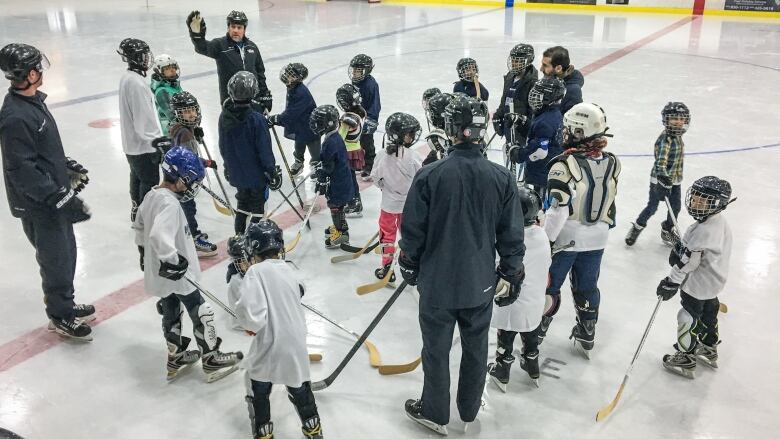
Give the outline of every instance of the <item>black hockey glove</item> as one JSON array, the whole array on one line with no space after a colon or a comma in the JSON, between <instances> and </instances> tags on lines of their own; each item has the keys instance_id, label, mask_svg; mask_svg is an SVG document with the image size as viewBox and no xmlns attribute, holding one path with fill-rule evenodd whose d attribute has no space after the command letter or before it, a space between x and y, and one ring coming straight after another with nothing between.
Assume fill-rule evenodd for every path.
<instances>
[{"instance_id":1,"label":"black hockey glove","mask_svg":"<svg viewBox=\"0 0 780 439\"><path fill-rule=\"evenodd\" d=\"M138 248L139 253L140 257L139 259L140 263L140 268L142 272L145 271L144 261L145 249L144 247L139 245Z\"/></svg>"},{"instance_id":2,"label":"black hockey glove","mask_svg":"<svg viewBox=\"0 0 780 439\"><path fill-rule=\"evenodd\" d=\"M267 118L268 127L270 128L276 125L279 125L279 120L278 122L279 117L278 113L277 115L272 115Z\"/></svg>"},{"instance_id":3,"label":"black hockey glove","mask_svg":"<svg viewBox=\"0 0 780 439\"><path fill-rule=\"evenodd\" d=\"M186 274L188 266L188 260L181 255L178 255L178 264L172 264L165 261L160 261L161 265L158 274L162 277L174 281L180 280Z\"/></svg>"},{"instance_id":4,"label":"black hockey glove","mask_svg":"<svg viewBox=\"0 0 780 439\"><path fill-rule=\"evenodd\" d=\"M280 166L276 165L272 174L264 173L268 181L268 185L270 189L276 191L280 189L282 185L282 172Z\"/></svg>"},{"instance_id":5,"label":"black hockey glove","mask_svg":"<svg viewBox=\"0 0 780 439\"><path fill-rule=\"evenodd\" d=\"M676 295L680 287L680 284L673 282L668 276L660 281L656 292L659 297L666 301Z\"/></svg>"},{"instance_id":6,"label":"black hockey glove","mask_svg":"<svg viewBox=\"0 0 780 439\"><path fill-rule=\"evenodd\" d=\"M657 194L661 200L670 196L671 196L672 182L671 177L664 175L660 175L656 177L657 181L655 188Z\"/></svg>"},{"instance_id":7,"label":"black hockey glove","mask_svg":"<svg viewBox=\"0 0 780 439\"><path fill-rule=\"evenodd\" d=\"M504 125L503 116L494 114L493 123L494 130L498 136L504 136Z\"/></svg>"},{"instance_id":8,"label":"black hockey glove","mask_svg":"<svg viewBox=\"0 0 780 439\"><path fill-rule=\"evenodd\" d=\"M494 302L497 306L502 307L507 306L515 302L519 296L521 289L522 282L525 276L524 267L521 266L519 273L515 275L507 275L502 267L500 265L496 270L497 278L495 288L495 293Z\"/></svg>"},{"instance_id":9,"label":"black hockey glove","mask_svg":"<svg viewBox=\"0 0 780 439\"><path fill-rule=\"evenodd\" d=\"M62 215L73 224L89 220L91 217L91 213L88 207L76 194L74 190L61 187L58 191L52 194L45 200L46 204Z\"/></svg>"},{"instance_id":10,"label":"black hockey glove","mask_svg":"<svg viewBox=\"0 0 780 439\"><path fill-rule=\"evenodd\" d=\"M322 195L326 195L330 182L330 177L321 172L317 177L315 184L315 193Z\"/></svg>"},{"instance_id":11,"label":"black hockey glove","mask_svg":"<svg viewBox=\"0 0 780 439\"><path fill-rule=\"evenodd\" d=\"M71 189L73 189L75 193L79 193L89 183L88 170L76 161L66 156L66 166L70 180Z\"/></svg>"},{"instance_id":12,"label":"black hockey glove","mask_svg":"<svg viewBox=\"0 0 780 439\"><path fill-rule=\"evenodd\" d=\"M402 250L399 257L398 264L401 274L403 278L408 284L413 286L417 285L418 277L419 266L408 259Z\"/></svg>"},{"instance_id":13,"label":"black hockey glove","mask_svg":"<svg viewBox=\"0 0 780 439\"><path fill-rule=\"evenodd\" d=\"M162 157L173 147L172 142L170 138L162 136L151 141L151 146L159 151Z\"/></svg>"},{"instance_id":14,"label":"black hockey glove","mask_svg":"<svg viewBox=\"0 0 780 439\"><path fill-rule=\"evenodd\" d=\"M262 113L270 113L272 109L273 100L270 91L266 91L264 95L259 95L256 99L258 103L263 110Z\"/></svg>"},{"instance_id":15,"label":"black hockey glove","mask_svg":"<svg viewBox=\"0 0 780 439\"><path fill-rule=\"evenodd\" d=\"M234 263L229 263L228 266L226 274L226 283L230 283L232 277L237 274L239 273Z\"/></svg>"},{"instance_id":16,"label":"black hockey glove","mask_svg":"<svg viewBox=\"0 0 780 439\"><path fill-rule=\"evenodd\" d=\"M363 134L370 135L375 133L377 129L378 125L377 121L374 120L369 118L366 118L363 128Z\"/></svg>"},{"instance_id":17,"label":"black hockey glove","mask_svg":"<svg viewBox=\"0 0 780 439\"><path fill-rule=\"evenodd\" d=\"M204 19L200 16L200 12L196 10L191 12L187 17L186 22L189 32L191 39L204 39L206 34L206 24Z\"/></svg>"},{"instance_id":18,"label":"black hockey glove","mask_svg":"<svg viewBox=\"0 0 780 439\"><path fill-rule=\"evenodd\" d=\"M198 126L193 128L193 134L196 140L201 144L204 138L204 132L202 128L203 127Z\"/></svg>"}]
</instances>

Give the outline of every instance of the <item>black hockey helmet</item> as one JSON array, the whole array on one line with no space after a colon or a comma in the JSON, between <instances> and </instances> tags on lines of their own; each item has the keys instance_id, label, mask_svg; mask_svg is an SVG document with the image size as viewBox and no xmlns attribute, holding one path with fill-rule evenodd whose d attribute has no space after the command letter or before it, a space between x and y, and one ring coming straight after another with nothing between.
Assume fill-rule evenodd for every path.
<instances>
[{"instance_id":1,"label":"black hockey helmet","mask_svg":"<svg viewBox=\"0 0 780 439\"><path fill-rule=\"evenodd\" d=\"M401 145L408 148L417 142L421 134L421 126L418 120L413 116L409 114L400 112L392 113L387 119L385 126L385 132L390 143L396 145ZM405 140L406 134L411 134L412 138L410 141Z\"/></svg>"},{"instance_id":2,"label":"black hockey helmet","mask_svg":"<svg viewBox=\"0 0 780 439\"><path fill-rule=\"evenodd\" d=\"M475 98L469 97L455 96L447 106L444 113L444 119L445 123L444 130L446 135L455 140L463 140L474 143L479 142L484 136L487 128L488 114L488 110L484 102Z\"/></svg>"},{"instance_id":3,"label":"black hockey helmet","mask_svg":"<svg viewBox=\"0 0 780 439\"><path fill-rule=\"evenodd\" d=\"M283 232L274 221L267 219L262 219L257 222L251 222L247 228L244 237L244 251L247 259L251 260L252 257L266 255L270 252L276 252L280 253L284 251L284 247Z\"/></svg>"},{"instance_id":4,"label":"black hockey helmet","mask_svg":"<svg viewBox=\"0 0 780 439\"><path fill-rule=\"evenodd\" d=\"M226 18L227 26L229 26L232 24L237 24L242 25L246 27L248 23L248 19L246 15L243 11L237 11L233 10L228 14Z\"/></svg>"},{"instance_id":5,"label":"black hockey helmet","mask_svg":"<svg viewBox=\"0 0 780 439\"><path fill-rule=\"evenodd\" d=\"M479 71L476 61L473 58L467 57L459 60L456 66L457 73L460 79L466 81L473 81L474 77L478 75Z\"/></svg>"},{"instance_id":6,"label":"black hockey helmet","mask_svg":"<svg viewBox=\"0 0 780 439\"><path fill-rule=\"evenodd\" d=\"M703 222L711 216L725 209L732 202L736 200L731 198L732 190L730 183L727 181L714 176L706 176L696 180L686 193L686 208L689 214L698 222Z\"/></svg>"},{"instance_id":7,"label":"black hockey helmet","mask_svg":"<svg viewBox=\"0 0 780 439\"><path fill-rule=\"evenodd\" d=\"M238 104L250 104L252 100L259 92L259 84L257 78L253 73L246 71L239 71L230 78L227 85L229 95L232 101Z\"/></svg>"},{"instance_id":8,"label":"black hockey helmet","mask_svg":"<svg viewBox=\"0 0 780 439\"><path fill-rule=\"evenodd\" d=\"M542 201L540 196L533 186L528 184L518 183L518 190L519 198L523 213L524 226L529 226L537 224L539 213L542 209Z\"/></svg>"},{"instance_id":9,"label":"black hockey helmet","mask_svg":"<svg viewBox=\"0 0 780 439\"><path fill-rule=\"evenodd\" d=\"M422 95L422 106L423 108L427 113L428 109L428 101L434 96L441 93L441 89L434 87L433 88L429 88L424 91Z\"/></svg>"},{"instance_id":10,"label":"black hockey helmet","mask_svg":"<svg viewBox=\"0 0 780 439\"><path fill-rule=\"evenodd\" d=\"M247 256L244 248L245 236L240 234L229 237L227 241L227 252L231 259L231 261L236 270L241 274L245 274L249 266Z\"/></svg>"},{"instance_id":11,"label":"black hockey helmet","mask_svg":"<svg viewBox=\"0 0 780 439\"><path fill-rule=\"evenodd\" d=\"M312 111L309 121L309 127L318 135L322 135L338 129L339 125L339 112L333 105L320 105Z\"/></svg>"},{"instance_id":12,"label":"black hockey helmet","mask_svg":"<svg viewBox=\"0 0 780 439\"><path fill-rule=\"evenodd\" d=\"M521 43L514 46L511 50L507 60L507 66L509 71L515 74L522 73L533 62L535 55L533 46L527 44Z\"/></svg>"},{"instance_id":13,"label":"black hockey helmet","mask_svg":"<svg viewBox=\"0 0 780 439\"><path fill-rule=\"evenodd\" d=\"M553 76L544 76L535 83L529 93L528 100L529 105L534 112L538 112L554 104L560 103L566 92L565 83L560 79Z\"/></svg>"},{"instance_id":14,"label":"black hockey helmet","mask_svg":"<svg viewBox=\"0 0 780 439\"><path fill-rule=\"evenodd\" d=\"M189 127L196 127L200 125L202 116L200 107L198 102L194 95L186 91L182 91L175 94L171 97L170 102L171 108L173 112L173 122ZM196 115L194 119L189 118L186 114L188 110L194 110Z\"/></svg>"},{"instance_id":15,"label":"black hockey helmet","mask_svg":"<svg viewBox=\"0 0 780 439\"><path fill-rule=\"evenodd\" d=\"M371 57L365 54L358 54L351 59L348 70L348 76L353 83L357 83L363 80L366 76L370 75L374 67L373 61Z\"/></svg>"},{"instance_id":16,"label":"black hockey helmet","mask_svg":"<svg viewBox=\"0 0 780 439\"><path fill-rule=\"evenodd\" d=\"M48 69L50 65L48 58L34 46L20 43L11 43L0 49L0 70L4 73L4 77L9 80L17 82L25 81L30 71L34 70L40 73Z\"/></svg>"},{"instance_id":17,"label":"black hockey helmet","mask_svg":"<svg viewBox=\"0 0 780 439\"><path fill-rule=\"evenodd\" d=\"M290 63L284 66L280 72L280 81L286 84L300 83L308 77L308 70L304 64L296 62L294 63Z\"/></svg>"},{"instance_id":18,"label":"black hockey helmet","mask_svg":"<svg viewBox=\"0 0 780 439\"><path fill-rule=\"evenodd\" d=\"M121 41L117 52L128 65L129 69L146 76L146 72L150 69L154 56L148 44L142 40L134 38L126 38Z\"/></svg>"},{"instance_id":19,"label":"black hockey helmet","mask_svg":"<svg viewBox=\"0 0 780 439\"><path fill-rule=\"evenodd\" d=\"M428 100L427 111L428 118L433 126L440 129L444 129L445 124L444 117L444 113L448 104L452 101L453 95L446 93L439 93Z\"/></svg>"},{"instance_id":20,"label":"black hockey helmet","mask_svg":"<svg viewBox=\"0 0 780 439\"><path fill-rule=\"evenodd\" d=\"M345 84L338 88L336 94L336 99L339 106L342 110L347 111L362 104L362 100L359 88L350 83L351 84Z\"/></svg>"},{"instance_id":21,"label":"black hockey helmet","mask_svg":"<svg viewBox=\"0 0 780 439\"><path fill-rule=\"evenodd\" d=\"M683 102L668 102L661 112L663 125L664 125L667 132L672 135L681 135L685 133L689 127L691 116L689 108ZM675 120L673 124L672 118Z\"/></svg>"}]
</instances>

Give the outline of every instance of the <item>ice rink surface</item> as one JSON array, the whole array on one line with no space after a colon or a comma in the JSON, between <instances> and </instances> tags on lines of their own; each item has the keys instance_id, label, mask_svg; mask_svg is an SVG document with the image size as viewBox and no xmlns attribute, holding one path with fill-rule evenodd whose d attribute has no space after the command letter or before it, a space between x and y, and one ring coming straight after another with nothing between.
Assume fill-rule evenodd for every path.
<instances>
[{"instance_id":1,"label":"ice rink surface","mask_svg":"<svg viewBox=\"0 0 780 439\"><path fill-rule=\"evenodd\" d=\"M347 62L360 51L373 56L382 99L381 127L392 112L407 111L424 120L419 98L426 88L452 89L457 59L471 55L480 65L480 81L491 91L490 111L497 107L508 50L519 41L534 44L537 66L546 47L561 44L570 50L573 64L587 73L583 96L605 108L613 135L608 148L622 159L617 226L611 233L601 272L602 307L591 361L572 354L568 338L574 318L569 291L540 351L545 373L537 390L516 366L506 395L488 382L483 410L464 436L494 438L777 438L780 355L776 335L780 274L771 272L778 262L780 198L777 194L780 138L776 131L780 76L780 21L665 15L562 13L504 9L377 5L360 2L218 1L58 1L1 2L0 45L20 41L40 47L53 63L43 85L68 153L89 168L92 183L82 195L93 210L93 220L76 226L79 254L76 282L77 302L97 304L99 318L92 344L66 343L46 332L39 276L33 250L2 199L3 262L0 269L0 425L27 438L249 438L243 371L209 385L198 367L171 384L165 382L165 348L154 303L143 291L128 215L127 165L119 139L117 89L124 67L115 49L126 36L145 39L156 54L169 53L179 60L185 88L201 100L206 139L215 152L219 104L214 61L194 53L183 22L191 8L203 11L211 38L222 35L226 12L241 8L249 17L248 36L261 47L276 112L283 107L285 93L277 72L287 62L300 61L310 68L308 84L318 104L335 103L335 89L347 81ZM727 288L720 297L730 311L720 316L720 368L716 372L700 366L694 381L668 374L660 364L675 340L677 299L663 305L617 410L607 422L595 424L595 412L613 398L656 301L655 286L667 272L667 249L660 241L661 209L634 247L625 247L623 237L646 201L653 143L661 130L660 109L670 100L684 101L692 111L692 125L686 136L685 187L704 174L729 179L739 200L725 212L735 239ZM406 418L402 404L422 391L422 368L402 376L379 376L362 349L332 386L316 395L325 434L331 439L434 437ZM390 289L359 297L354 287L374 281L376 254L333 266L328 259L342 252L324 250L321 231L331 220L323 209L288 260L294 261L309 291L304 300L355 331L361 333L390 294ZM404 293L371 337L386 363L405 363L417 357L421 346L414 289ZM226 293L224 241L232 232L232 220L217 213L204 192L198 197L200 227L220 244L220 257L207 261L202 283L224 298ZM309 313L309 350L324 354L324 361L312 365L312 379L321 380L335 368L355 340ZM365 217L349 220L352 245L362 245L376 230L381 192L369 186L363 192ZM273 420L278 438L299 437L301 426L282 386L272 393ZM250 338L229 328L225 312L216 310L226 350L249 349ZM288 240L299 229L289 212L282 217ZM453 406L450 436L463 435ZM452 351L453 374L460 357L458 346ZM680 215L683 227L693 222L687 214Z\"/></svg>"}]
</instances>

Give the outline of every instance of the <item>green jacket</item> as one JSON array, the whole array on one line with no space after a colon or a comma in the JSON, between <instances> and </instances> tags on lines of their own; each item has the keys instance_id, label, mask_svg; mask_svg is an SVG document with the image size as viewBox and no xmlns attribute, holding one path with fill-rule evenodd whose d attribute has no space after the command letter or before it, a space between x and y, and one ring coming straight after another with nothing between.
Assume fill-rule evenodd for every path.
<instances>
[{"instance_id":1,"label":"green jacket","mask_svg":"<svg viewBox=\"0 0 780 439\"><path fill-rule=\"evenodd\" d=\"M169 126L173 117L173 112L170 106L170 100L173 95L179 92L183 91L178 80L172 82L167 80L162 80L156 75L152 75L151 84L151 88L155 97L155 102L161 127L164 135L169 137Z\"/></svg>"}]
</instances>

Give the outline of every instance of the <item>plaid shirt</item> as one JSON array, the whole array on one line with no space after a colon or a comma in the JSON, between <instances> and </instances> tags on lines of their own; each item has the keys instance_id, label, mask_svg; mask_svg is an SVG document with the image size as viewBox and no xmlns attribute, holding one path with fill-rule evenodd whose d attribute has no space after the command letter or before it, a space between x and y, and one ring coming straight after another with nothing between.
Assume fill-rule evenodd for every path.
<instances>
[{"instance_id":1,"label":"plaid shirt","mask_svg":"<svg viewBox=\"0 0 780 439\"><path fill-rule=\"evenodd\" d=\"M669 176L675 185L682 183L683 175L684 143L681 136L668 135L665 130L658 138L655 144L654 151L655 160L654 165L651 171L651 183L657 183L657 176L662 175Z\"/></svg>"}]
</instances>

